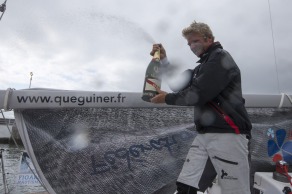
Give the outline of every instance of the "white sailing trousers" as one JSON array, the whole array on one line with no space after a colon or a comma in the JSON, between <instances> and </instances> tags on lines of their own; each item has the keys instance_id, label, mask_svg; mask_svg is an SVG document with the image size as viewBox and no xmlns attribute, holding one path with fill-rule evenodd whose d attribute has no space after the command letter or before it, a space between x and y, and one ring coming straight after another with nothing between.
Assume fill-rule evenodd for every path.
<instances>
[{"instance_id":1,"label":"white sailing trousers","mask_svg":"<svg viewBox=\"0 0 292 194\"><path fill-rule=\"evenodd\" d=\"M177 181L197 188L201 190L205 190L204 186L212 181L214 177L210 176L210 168L212 173L212 169L216 171L218 178L218 183L220 186L223 194L250 194L250 178L249 174L250 170L248 156L248 140L244 134L220 133L207 133L205 134L198 134L195 139L189 151L182 170Z\"/></svg>"}]
</instances>

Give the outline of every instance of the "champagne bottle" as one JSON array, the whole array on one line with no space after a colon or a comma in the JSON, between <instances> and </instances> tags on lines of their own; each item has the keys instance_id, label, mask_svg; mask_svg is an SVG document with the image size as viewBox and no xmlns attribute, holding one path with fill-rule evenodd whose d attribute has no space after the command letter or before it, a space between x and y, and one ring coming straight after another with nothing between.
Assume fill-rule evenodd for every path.
<instances>
[{"instance_id":1,"label":"champagne bottle","mask_svg":"<svg viewBox=\"0 0 292 194\"><path fill-rule=\"evenodd\" d=\"M146 71L144 85L142 99L143 100L147 102L150 102L151 98L158 94L156 87L161 88L160 69L160 50L156 51L151 61L148 66Z\"/></svg>"}]
</instances>

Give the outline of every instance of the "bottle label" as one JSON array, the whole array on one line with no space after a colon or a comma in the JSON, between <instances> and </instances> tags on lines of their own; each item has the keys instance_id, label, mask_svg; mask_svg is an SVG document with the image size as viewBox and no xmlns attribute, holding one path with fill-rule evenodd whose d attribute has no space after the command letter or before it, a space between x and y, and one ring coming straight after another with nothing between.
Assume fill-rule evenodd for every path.
<instances>
[{"instance_id":1,"label":"bottle label","mask_svg":"<svg viewBox=\"0 0 292 194\"><path fill-rule=\"evenodd\" d=\"M156 79L147 79L146 81L145 90L152 91L156 91L156 88L154 87L156 87L160 88L161 86L161 81Z\"/></svg>"}]
</instances>

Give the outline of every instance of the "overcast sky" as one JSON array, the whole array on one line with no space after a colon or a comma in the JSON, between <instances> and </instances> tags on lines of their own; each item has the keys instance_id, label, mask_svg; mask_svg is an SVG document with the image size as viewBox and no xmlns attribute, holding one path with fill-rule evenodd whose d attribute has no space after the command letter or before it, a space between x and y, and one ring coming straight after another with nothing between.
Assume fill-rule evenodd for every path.
<instances>
[{"instance_id":1,"label":"overcast sky","mask_svg":"<svg viewBox=\"0 0 292 194\"><path fill-rule=\"evenodd\" d=\"M185 40L181 35L181 30L195 20L209 24L215 36L215 40L220 41L225 49L231 53L241 70L243 89L243 93L268 93L277 94L281 92L292 94L292 56L291 58L292 48L291 0L270 0L276 58L274 53L268 0L243 0L239 1L231 0L165 0L161 1L153 0L88 0L84 1L76 0L28 0L24 1L16 0L7 0L7 9L0 23L0 89L14 88L19 89L29 88L30 72L33 72L31 88L51 88L73 90L142 92L145 71L151 58L149 54L154 42L162 43L166 49L169 60L179 67L178 72L195 67L198 59L189 49ZM169 91L167 84L163 81L162 89Z\"/></svg>"}]
</instances>

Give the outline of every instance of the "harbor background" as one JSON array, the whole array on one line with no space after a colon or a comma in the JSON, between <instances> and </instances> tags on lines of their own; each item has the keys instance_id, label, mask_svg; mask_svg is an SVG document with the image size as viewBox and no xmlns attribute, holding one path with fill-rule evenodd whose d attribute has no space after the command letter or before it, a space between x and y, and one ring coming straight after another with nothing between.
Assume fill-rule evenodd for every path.
<instances>
[{"instance_id":1,"label":"harbor background","mask_svg":"<svg viewBox=\"0 0 292 194\"><path fill-rule=\"evenodd\" d=\"M1 167L0 186L0 193L3 194L7 193L10 194L46 194L47 192L41 184L18 184L18 176L20 172L20 164L22 155L25 150L20 139L16 134L15 138L17 145L16 145L11 137L11 133L16 133L13 129L14 118L10 118L6 119L0 118L0 148L2 154L0 160ZM6 182L4 181L4 177L6 177ZM5 188L5 183L6 185L6 191Z\"/></svg>"}]
</instances>

